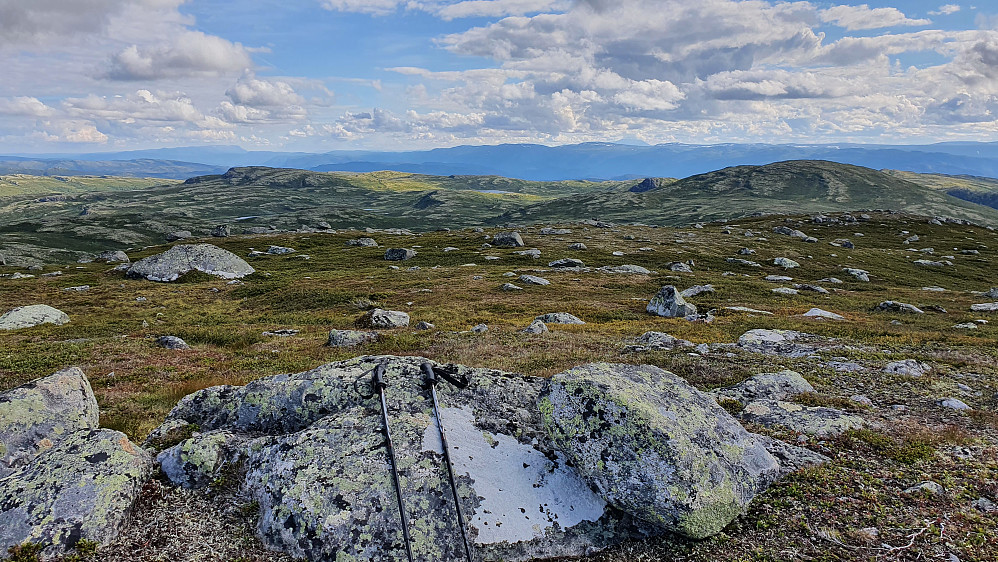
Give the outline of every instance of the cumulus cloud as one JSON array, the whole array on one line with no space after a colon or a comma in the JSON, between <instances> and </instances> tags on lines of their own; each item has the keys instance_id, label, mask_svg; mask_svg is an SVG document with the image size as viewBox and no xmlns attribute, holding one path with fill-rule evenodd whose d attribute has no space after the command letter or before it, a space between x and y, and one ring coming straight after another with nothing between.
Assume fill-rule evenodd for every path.
<instances>
[{"instance_id":1,"label":"cumulus cloud","mask_svg":"<svg viewBox=\"0 0 998 562\"><path fill-rule=\"evenodd\" d=\"M44 122L44 129L35 132L32 136L46 142L57 143L88 144L106 144L109 140L108 136L98 130L94 124L90 122L73 120L61 120L53 122Z\"/></svg>"},{"instance_id":2,"label":"cumulus cloud","mask_svg":"<svg viewBox=\"0 0 998 562\"><path fill-rule=\"evenodd\" d=\"M202 75L216 75L234 72L241 72L252 67L252 61L247 49L240 44L197 31L186 31L169 43L145 47L132 45L112 56L106 76L115 80L151 80Z\"/></svg>"},{"instance_id":3,"label":"cumulus cloud","mask_svg":"<svg viewBox=\"0 0 998 562\"><path fill-rule=\"evenodd\" d=\"M496 17L529 14L569 9L572 0L427 0L423 1L409 0L321 0L320 4L327 9L335 11L371 14L377 16L383 16L395 13L400 9L415 10L426 12L447 20L475 17Z\"/></svg>"},{"instance_id":4,"label":"cumulus cloud","mask_svg":"<svg viewBox=\"0 0 998 562\"><path fill-rule=\"evenodd\" d=\"M931 20L925 19L910 19L902 12L896 8L891 7L885 8L871 8L866 3L858 6L840 5L821 11L819 15L822 22L831 23L849 30L860 30L886 28L900 26L920 26L932 24Z\"/></svg>"},{"instance_id":5,"label":"cumulus cloud","mask_svg":"<svg viewBox=\"0 0 998 562\"><path fill-rule=\"evenodd\" d=\"M402 5L406 5L406 0L322 0L321 5L325 8L330 10L346 12L365 13L377 15L386 15L395 12Z\"/></svg>"},{"instance_id":6,"label":"cumulus cloud","mask_svg":"<svg viewBox=\"0 0 998 562\"><path fill-rule=\"evenodd\" d=\"M207 116L194 106L192 99L181 93L155 93L144 89L127 96L108 97L92 95L81 98L68 98L63 101L63 109L68 115L94 120L127 124L157 122L168 122L180 125L189 124L201 128L225 128L230 126L217 117Z\"/></svg>"},{"instance_id":7,"label":"cumulus cloud","mask_svg":"<svg viewBox=\"0 0 998 562\"><path fill-rule=\"evenodd\" d=\"M950 15L961 11L962 7L960 5L952 4L948 4L946 5L940 6L938 10L932 11L929 12L929 15L937 16L944 15Z\"/></svg>"},{"instance_id":8,"label":"cumulus cloud","mask_svg":"<svg viewBox=\"0 0 998 562\"><path fill-rule=\"evenodd\" d=\"M122 12L131 4L153 8L180 5L184 0L64 0L6 0L0 4L0 44L36 43L81 35L100 33L106 29L112 17Z\"/></svg>"},{"instance_id":9,"label":"cumulus cloud","mask_svg":"<svg viewBox=\"0 0 998 562\"><path fill-rule=\"evenodd\" d=\"M48 117L54 114L55 110L34 97L19 96L12 98L0 98L0 114L13 115L32 117Z\"/></svg>"}]
</instances>

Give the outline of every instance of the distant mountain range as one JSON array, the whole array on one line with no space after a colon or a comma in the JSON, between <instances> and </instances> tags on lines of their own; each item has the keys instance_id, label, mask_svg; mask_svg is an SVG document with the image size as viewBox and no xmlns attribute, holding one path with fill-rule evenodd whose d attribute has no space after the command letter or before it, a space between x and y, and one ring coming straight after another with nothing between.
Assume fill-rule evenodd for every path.
<instances>
[{"instance_id":1,"label":"distant mountain range","mask_svg":"<svg viewBox=\"0 0 998 562\"><path fill-rule=\"evenodd\" d=\"M293 152L249 151L233 146L167 148L111 153L0 156L0 174L19 173L45 175L111 175L183 179L196 175L219 174L232 167L261 166L328 171L368 172L386 170L442 176L459 175L495 175L534 181L584 180L617 180L650 177L685 177L731 166L758 165L790 160L823 160L878 169L892 169L923 173L998 177L998 143L953 142L924 145L803 144L797 145L745 144L696 145L684 144L667 144L644 146L610 143L589 143L551 147L531 144L512 144L481 146L462 146L421 151L394 152L372 151L335 151L318 154Z\"/></svg>"},{"instance_id":2,"label":"distant mountain range","mask_svg":"<svg viewBox=\"0 0 998 562\"><path fill-rule=\"evenodd\" d=\"M0 251L13 263L27 263L32 260L73 261L82 254L162 243L169 232L189 231L196 236L209 235L217 225L229 225L234 234L317 228L407 228L424 231L445 227L570 223L591 219L621 223L673 225L741 218L754 214L830 213L868 209L892 209L914 214L960 218L998 226L998 210L981 204L998 194L998 182L984 179L882 171L825 161L789 161L760 166L738 166L681 179L658 178L596 182L577 181L537 182L493 176L436 176L391 172L355 173L260 167L239 167L217 174L149 186L144 179L134 189L122 182L71 182L56 178L44 185L31 184L20 177L7 195L0 188ZM39 197L48 188L53 194Z\"/></svg>"}]
</instances>

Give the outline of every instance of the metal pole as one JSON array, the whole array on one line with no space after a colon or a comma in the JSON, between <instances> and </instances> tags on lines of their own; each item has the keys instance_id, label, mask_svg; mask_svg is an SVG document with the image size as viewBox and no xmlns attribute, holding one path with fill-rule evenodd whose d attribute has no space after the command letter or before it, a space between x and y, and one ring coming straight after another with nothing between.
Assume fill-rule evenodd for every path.
<instances>
[{"instance_id":1,"label":"metal pole","mask_svg":"<svg viewBox=\"0 0 998 562\"><path fill-rule=\"evenodd\" d=\"M429 363L423 363L421 367L425 374L430 387L434 411L442 444L443 455L454 500L458 520L467 562L472 562L472 556L467 534L465 521L456 482L450 457L448 444L440 413L435 387L438 380L435 372Z\"/></svg>"},{"instance_id":2,"label":"metal pole","mask_svg":"<svg viewBox=\"0 0 998 562\"><path fill-rule=\"evenodd\" d=\"M373 383L379 394L384 425L384 431L387 441L387 447L390 457L392 473L402 526L404 542L408 560L410 562L414 561L412 552L408 518L404 506L394 446L389 425L388 412L385 394L386 383L384 377L384 365L378 365L375 369L372 379Z\"/></svg>"}]
</instances>

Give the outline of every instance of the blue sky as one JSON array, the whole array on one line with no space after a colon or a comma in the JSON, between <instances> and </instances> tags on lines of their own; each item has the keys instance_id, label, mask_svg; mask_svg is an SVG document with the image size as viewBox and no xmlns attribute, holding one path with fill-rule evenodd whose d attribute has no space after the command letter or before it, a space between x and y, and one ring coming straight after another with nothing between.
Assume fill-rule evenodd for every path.
<instances>
[{"instance_id":1,"label":"blue sky","mask_svg":"<svg viewBox=\"0 0 998 562\"><path fill-rule=\"evenodd\" d=\"M251 150L420 149L454 145L529 142L552 144L629 139L651 143L800 142L910 143L998 139L998 6L921 0L850 2L739 0L313 0L237 2L222 0L9 0L0 6L0 54L5 66L0 88L0 153L88 152L189 145L239 145Z\"/></svg>"}]
</instances>

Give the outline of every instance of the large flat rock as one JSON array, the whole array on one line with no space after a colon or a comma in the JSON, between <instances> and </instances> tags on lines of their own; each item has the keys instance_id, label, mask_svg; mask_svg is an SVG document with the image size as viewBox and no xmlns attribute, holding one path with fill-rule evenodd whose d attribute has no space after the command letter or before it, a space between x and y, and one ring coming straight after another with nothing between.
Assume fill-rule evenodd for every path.
<instances>
[{"instance_id":1,"label":"large flat rock","mask_svg":"<svg viewBox=\"0 0 998 562\"><path fill-rule=\"evenodd\" d=\"M226 279L234 279L247 276L255 271L248 263L231 252L210 244L196 244L194 245L177 245L162 253L151 256L134 263L127 271L127 276L143 278L154 281L165 282L176 281L180 276L193 271L198 271Z\"/></svg>"}]
</instances>

